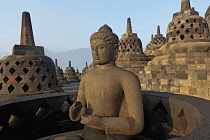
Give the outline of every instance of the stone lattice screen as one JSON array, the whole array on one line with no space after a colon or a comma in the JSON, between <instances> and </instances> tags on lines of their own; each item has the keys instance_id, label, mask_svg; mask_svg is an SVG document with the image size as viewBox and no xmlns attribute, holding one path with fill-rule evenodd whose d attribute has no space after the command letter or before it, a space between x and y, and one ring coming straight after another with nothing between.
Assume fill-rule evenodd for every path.
<instances>
[{"instance_id":1,"label":"stone lattice screen","mask_svg":"<svg viewBox=\"0 0 210 140\"><path fill-rule=\"evenodd\" d=\"M0 94L26 94L35 93L39 92L56 90L57 84L54 65L52 61L49 57L43 56L16 56L12 55L14 56L5 57L1 59L0 64ZM22 58L25 57L25 59Z\"/></svg>"}]
</instances>

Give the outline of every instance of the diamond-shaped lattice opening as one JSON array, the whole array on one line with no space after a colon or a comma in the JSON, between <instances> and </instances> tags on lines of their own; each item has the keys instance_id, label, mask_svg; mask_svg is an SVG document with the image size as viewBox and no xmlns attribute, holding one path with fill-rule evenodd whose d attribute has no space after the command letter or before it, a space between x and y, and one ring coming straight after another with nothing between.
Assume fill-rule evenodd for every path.
<instances>
[{"instance_id":1,"label":"diamond-shaped lattice opening","mask_svg":"<svg viewBox=\"0 0 210 140\"><path fill-rule=\"evenodd\" d=\"M1 67L0 72L1 75L4 71Z\"/></svg>"},{"instance_id":2,"label":"diamond-shaped lattice opening","mask_svg":"<svg viewBox=\"0 0 210 140\"><path fill-rule=\"evenodd\" d=\"M187 18L186 23L189 23L189 20Z\"/></svg>"},{"instance_id":3,"label":"diamond-shaped lattice opening","mask_svg":"<svg viewBox=\"0 0 210 140\"><path fill-rule=\"evenodd\" d=\"M24 68L23 71L26 75L27 74L29 70L26 68Z\"/></svg>"},{"instance_id":4,"label":"diamond-shaped lattice opening","mask_svg":"<svg viewBox=\"0 0 210 140\"><path fill-rule=\"evenodd\" d=\"M165 107L162 102L161 100L155 107L153 111L155 119L161 122L167 122L167 116L169 115Z\"/></svg>"},{"instance_id":5,"label":"diamond-shaped lattice opening","mask_svg":"<svg viewBox=\"0 0 210 140\"><path fill-rule=\"evenodd\" d=\"M52 84L50 83L49 82L48 86L51 90L52 87Z\"/></svg>"},{"instance_id":6,"label":"diamond-shaped lattice opening","mask_svg":"<svg viewBox=\"0 0 210 140\"><path fill-rule=\"evenodd\" d=\"M187 121L184 110L183 111L183 107L182 109L178 115L177 118L178 119L180 123L178 124L182 124L180 125L182 126L184 133L186 129L187 129L188 125Z\"/></svg>"},{"instance_id":7,"label":"diamond-shaped lattice opening","mask_svg":"<svg viewBox=\"0 0 210 140\"><path fill-rule=\"evenodd\" d=\"M183 29L185 26L182 24L180 27Z\"/></svg>"},{"instance_id":8,"label":"diamond-shaped lattice opening","mask_svg":"<svg viewBox=\"0 0 210 140\"><path fill-rule=\"evenodd\" d=\"M194 37L195 36L191 35L190 38L193 39Z\"/></svg>"},{"instance_id":9,"label":"diamond-shaped lattice opening","mask_svg":"<svg viewBox=\"0 0 210 140\"><path fill-rule=\"evenodd\" d=\"M36 71L38 74L42 71L41 70L40 68L37 68Z\"/></svg>"},{"instance_id":10,"label":"diamond-shaped lattice opening","mask_svg":"<svg viewBox=\"0 0 210 140\"><path fill-rule=\"evenodd\" d=\"M189 33L189 29L188 29L184 31L187 33Z\"/></svg>"},{"instance_id":11,"label":"diamond-shaped lattice opening","mask_svg":"<svg viewBox=\"0 0 210 140\"><path fill-rule=\"evenodd\" d=\"M22 88L23 91L26 92L30 89L29 88L27 84L25 84Z\"/></svg>"},{"instance_id":12,"label":"diamond-shaped lattice opening","mask_svg":"<svg viewBox=\"0 0 210 140\"><path fill-rule=\"evenodd\" d=\"M180 34L180 32L178 29L176 33L178 34L176 35Z\"/></svg>"},{"instance_id":13,"label":"diamond-shaped lattice opening","mask_svg":"<svg viewBox=\"0 0 210 140\"><path fill-rule=\"evenodd\" d=\"M175 41L176 39L177 38L173 37L172 40Z\"/></svg>"},{"instance_id":14,"label":"diamond-shaped lattice opening","mask_svg":"<svg viewBox=\"0 0 210 140\"><path fill-rule=\"evenodd\" d=\"M0 83L0 91L2 88L2 83Z\"/></svg>"},{"instance_id":15,"label":"diamond-shaped lattice opening","mask_svg":"<svg viewBox=\"0 0 210 140\"><path fill-rule=\"evenodd\" d=\"M10 85L8 88L9 93L10 93L15 89L13 85Z\"/></svg>"},{"instance_id":16,"label":"diamond-shaped lattice opening","mask_svg":"<svg viewBox=\"0 0 210 140\"><path fill-rule=\"evenodd\" d=\"M49 73L50 73L50 69L48 68L45 70Z\"/></svg>"},{"instance_id":17,"label":"diamond-shaped lattice opening","mask_svg":"<svg viewBox=\"0 0 210 140\"><path fill-rule=\"evenodd\" d=\"M17 66L21 64L20 63L19 61L15 61L17 62L15 63Z\"/></svg>"},{"instance_id":18,"label":"diamond-shaped lattice opening","mask_svg":"<svg viewBox=\"0 0 210 140\"><path fill-rule=\"evenodd\" d=\"M42 85L39 83L37 87L37 88L40 92L42 89Z\"/></svg>"},{"instance_id":19,"label":"diamond-shaped lattice opening","mask_svg":"<svg viewBox=\"0 0 210 140\"><path fill-rule=\"evenodd\" d=\"M19 82L23 79L19 76L14 79L19 83Z\"/></svg>"},{"instance_id":20,"label":"diamond-shaped lattice opening","mask_svg":"<svg viewBox=\"0 0 210 140\"><path fill-rule=\"evenodd\" d=\"M6 75L3 79L4 82L6 83L9 79Z\"/></svg>"},{"instance_id":21,"label":"diamond-shaped lattice opening","mask_svg":"<svg viewBox=\"0 0 210 140\"><path fill-rule=\"evenodd\" d=\"M9 62L6 62L5 65L8 66L9 64Z\"/></svg>"},{"instance_id":22,"label":"diamond-shaped lattice opening","mask_svg":"<svg viewBox=\"0 0 210 140\"><path fill-rule=\"evenodd\" d=\"M16 71L14 70L16 69L12 68L8 71L12 74Z\"/></svg>"},{"instance_id":23,"label":"diamond-shaped lattice opening","mask_svg":"<svg viewBox=\"0 0 210 140\"><path fill-rule=\"evenodd\" d=\"M29 78L31 81L32 82L34 82L35 78L36 79L33 75Z\"/></svg>"},{"instance_id":24,"label":"diamond-shaped lattice opening","mask_svg":"<svg viewBox=\"0 0 210 140\"><path fill-rule=\"evenodd\" d=\"M45 64L42 60L41 63L43 66Z\"/></svg>"},{"instance_id":25,"label":"diamond-shaped lattice opening","mask_svg":"<svg viewBox=\"0 0 210 140\"><path fill-rule=\"evenodd\" d=\"M195 22L196 22L196 19L192 20Z\"/></svg>"},{"instance_id":26,"label":"diamond-shaped lattice opening","mask_svg":"<svg viewBox=\"0 0 210 140\"><path fill-rule=\"evenodd\" d=\"M34 62L30 61L29 64L31 66L35 65L34 64Z\"/></svg>"},{"instance_id":27,"label":"diamond-shaped lattice opening","mask_svg":"<svg viewBox=\"0 0 210 140\"><path fill-rule=\"evenodd\" d=\"M182 21L178 21L178 24L182 23L180 22Z\"/></svg>"},{"instance_id":28,"label":"diamond-shaped lattice opening","mask_svg":"<svg viewBox=\"0 0 210 140\"><path fill-rule=\"evenodd\" d=\"M190 24L191 28L193 28L193 24Z\"/></svg>"},{"instance_id":29,"label":"diamond-shaped lattice opening","mask_svg":"<svg viewBox=\"0 0 210 140\"><path fill-rule=\"evenodd\" d=\"M181 40L184 40L185 36L184 35L180 35Z\"/></svg>"},{"instance_id":30,"label":"diamond-shaped lattice opening","mask_svg":"<svg viewBox=\"0 0 210 140\"><path fill-rule=\"evenodd\" d=\"M42 82L44 82L46 80L46 76L44 75L42 78Z\"/></svg>"},{"instance_id":31,"label":"diamond-shaped lattice opening","mask_svg":"<svg viewBox=\"0 0 210 140\"><path fill-rule=\"evenodd\" d=\"M197 27L195 30L196 34L198 31Z\"/></svg>"}]
</instances>

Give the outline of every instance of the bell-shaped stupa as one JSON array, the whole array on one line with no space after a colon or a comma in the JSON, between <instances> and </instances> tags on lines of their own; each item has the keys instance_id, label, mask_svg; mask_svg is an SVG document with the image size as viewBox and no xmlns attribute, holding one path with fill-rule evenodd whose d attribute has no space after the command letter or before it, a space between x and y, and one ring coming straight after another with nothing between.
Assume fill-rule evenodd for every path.
<instances>
[{"instance_id":1,"label":"bell-shaped stupa","mask_svg":"<svg viewBox=\"0 0 210 140\"><path fill-rule=\"evenodd\" d=\"M68 84L69 83L63 75L63 69L59 67L61 66L58 66L58 63L56 58L55 60L55 64L56 74L59 85Z\"/></svg>"},{"instance_id":2,"label":"bell-shaped stupa","mask_svg":"<svg viewBox=\"0 0 210 140\"><path fill-rule=\"evenodd\" d=\"M76 75L75 70L71 65L71 61L69 61L69 66L66 68L64 77L70 82L75 82L79 80L79 77Z\"/></svg>"},{"instance_id":3,"label":"bell-shaped stupa","mask_svg":"<svg viewBox=\"0 0 210 140\"><path fill-rule=\"evenodd\" d=\"M19 96L32 95L32 94L41 93L52 92L62 89L58 85L56 76L55 67L53 62L51 58L45 56L44 52L44 48L39 46L35 46L35 44L31 22L30 15L28 12L23 12L22 17L22 23L21 34L20 45L15 45L13 48L12 55L6 56L1 59L0 60L0 98L11 98Z\"/></svg>"},{"instance_id":4,"label":"bell-shaped stupa","mask_svg":"<svg viewBox=\"0 0 210 140\"><path fill-rule=\"evenodd\" d=\"M132 32L132 30L131 21L129 17L127 20L127 29L126 33L122 35L122 37L119 41L119 48L118 55L116 63L117 66L133 72L137 75L139 71L143 70L147 63L150 59L143 53L142 47L142 43L140 39L138 38L137 34Z\"/></svg>"},{"instance_id":5,"label":"bell-shaped stupa","mask_svg":"<svg viewBox=\"0 0 210 140\"><path fill-rule=\"evenodd\" d=\"M145 55L153 57L150 55L155 52L155 51L159 49L165 44L166 40L166 39L160 32L160 26L158 26L157 29L157 33L154 38L153 35L152 35L150 43L146 46L146 50L144 51Z\"/></svg>"},{"instance_id":6,"label":"bell-shaped stupa","mask_svg":"<svg viewBox=\"0 0 210 140\"><path fill-rule=\"evenodd\" d=\"M168 26L166 39L167 43L158 50L154 52L155 57L148 64L145 68L145 72L140 72L139 76L141 81L142 89L147 90L184 94L203 98L210 99L209 81L210 77L210 47L209 30L208 25L205 19L198 14L190 5L190 0L182 0L181 8L180 12L174 14L172 20Z\"/></svg>"}]
</instances>

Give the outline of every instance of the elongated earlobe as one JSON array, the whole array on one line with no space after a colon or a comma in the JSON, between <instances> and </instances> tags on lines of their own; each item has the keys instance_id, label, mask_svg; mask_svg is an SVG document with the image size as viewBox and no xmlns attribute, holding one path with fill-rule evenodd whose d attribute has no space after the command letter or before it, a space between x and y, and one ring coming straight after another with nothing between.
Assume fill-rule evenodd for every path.
<instances>
[{"instance_id":1,"label":"elongated earlobe","mask_svg":"<svg viewBox=\"0 0 210 140\"><path fill-rule=\"evenodd\" d=\"M114 55L114 61L116 61L118 57L118 55L119 45L117 43L115 46L114 44L115 55L114 53L115 57Z\"/></svg>"}]
</instances>

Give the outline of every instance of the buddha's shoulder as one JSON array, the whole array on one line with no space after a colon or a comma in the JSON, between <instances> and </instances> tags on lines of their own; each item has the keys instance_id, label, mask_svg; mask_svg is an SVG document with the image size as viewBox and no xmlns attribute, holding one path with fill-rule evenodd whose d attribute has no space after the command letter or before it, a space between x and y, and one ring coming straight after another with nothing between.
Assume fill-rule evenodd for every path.
<instances>
[{"instance_id":1,"label":"buddha's shoulder","mask_svg":"<svg viewBox=\"0 0 210 140\"><path fill-rule=\"evenodd\" d=\"M138 78L137 75L132 72L129 71L116 66L114 67L113 68L108 70L105 72L103 72L103 74L107 74L108 77L108 75L113 76L118 76L122 78L129 78L127 77L132 78L132 77L134 78ZM100 73L99 73L97 68L93 69L84 74L83 76L85 79L90 77L94 77L96 75L100 75Z\"/></svg>"},{"instance_id":2,"label":"buddha's shoulder","mask_svg":"<svg viewBox=\"0 0 210 140\"><path fill-rule=\"evenodd\" d=\"M119 67L114 68L116 69L115 72L116 74L126 78L129 77L133 78L131 77L135 78L138 78L137 75L132 72Z\"/></svg>"}]
</instances>

